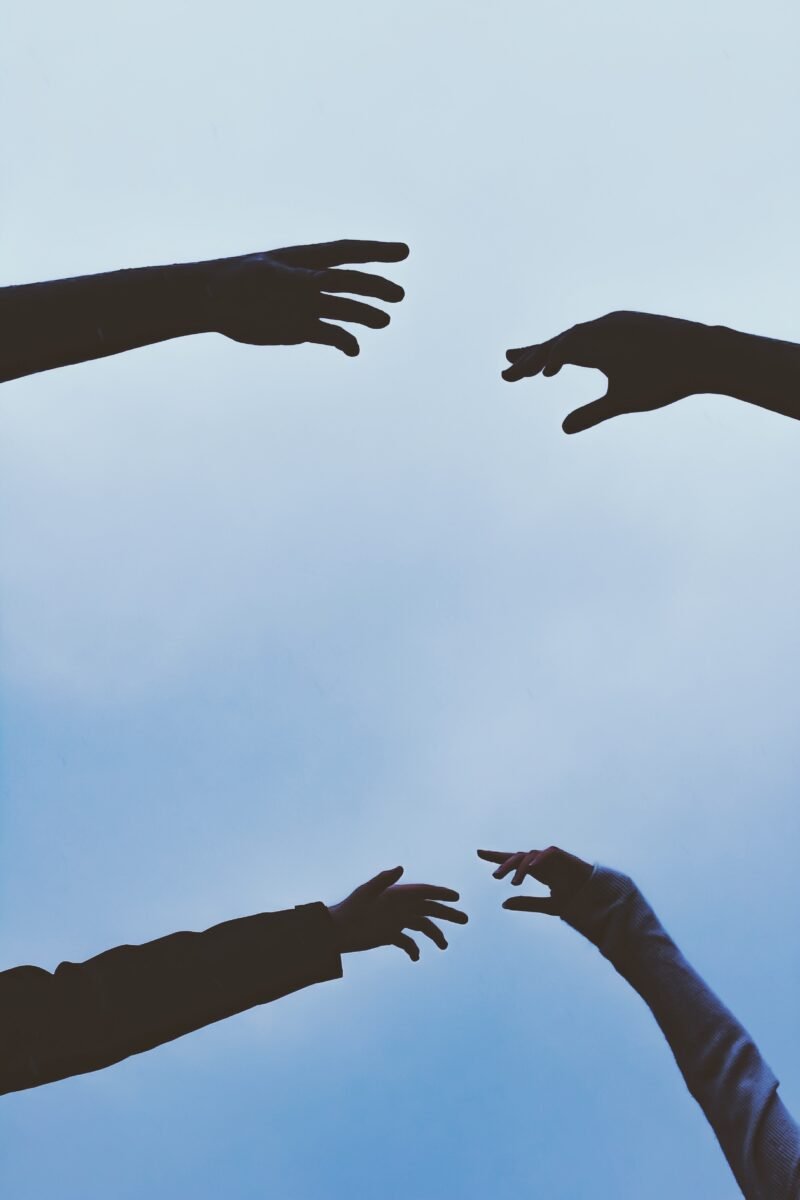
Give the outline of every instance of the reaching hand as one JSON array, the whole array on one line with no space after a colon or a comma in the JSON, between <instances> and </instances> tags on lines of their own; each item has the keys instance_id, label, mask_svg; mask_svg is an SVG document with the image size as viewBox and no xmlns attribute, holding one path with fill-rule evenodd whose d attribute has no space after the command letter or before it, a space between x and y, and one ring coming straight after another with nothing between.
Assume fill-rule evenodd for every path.
<instances>
[{"instance_id":1,"label":"reaching hand","mask_svg":"<svg viewBox=\"0 0 800 1200\"><path fill-rule=\"evenodd\" d=\"M344 901L329 908L337 928L337 947L341 953L366 950L385 945L394 945L405 951L413 961L418 961L420 953L416 942L402 930L409 929L423 933L444 951L448 943L432 917L461 924L467 923L468 917L464 912L449 907L439 901L457 901L460 894L447 888L424 884L396 884L403 873L402 866L382 872L352 892Z\"/></svg>"},{"instance_id":2,"label":"reaching hand","mask_svg":"<svg viewBox=\"0 0 800 1200\"><path fill-rule=\"evenodd\" d=\"M619 311L573 327L544 343L506 351L511 365L501 373L509 383L541 373L547 377L554 376L567 363L601 370L608 377L608 390L604 396L569 413L562 426L566 433L579 432L620 414L653 410L695 393L715 390L709 375L712 331L708 326L680 319L635 312Z\"/></svg>"},{"instance_id":3,"label":"reaching hand","mask_svg":"<svg viewBox=\"0 0 800 1200\"><path fill-rule=\"evenodd\" d=\"M404 298L402 287L380 276L353 270L336 270L342 263L395 262L405 259L410 251L404 243L345 240L314 245L293 247L210 262L207 289L210 328L236 341L258 345L295 344L310 342L334 346L350 357L359 354L359 345L354 335L329 321L355 322L374 328L386 327L391 319L382 309L339 295L345 293L373 297L392 304Z\"/></svg>"},{"instance_id":4,"label":"reaching hand","mask_svg":"<svg viewBox=\"0 0 800 1200\"><path fill-rule=\"evenodd\" d=\"M550 897L515 897L504 902L503 907L510 910L523 911L560 915L564 908L592 874L592 865L556 847L552 846L542 851L536 850L515 853L487 850L477 850L478 856L486 861L501 864L493 874L495 878L502 879L514 870L513 885L519 886L528 874L552 889Z\"/></svg>"}]
</instances>

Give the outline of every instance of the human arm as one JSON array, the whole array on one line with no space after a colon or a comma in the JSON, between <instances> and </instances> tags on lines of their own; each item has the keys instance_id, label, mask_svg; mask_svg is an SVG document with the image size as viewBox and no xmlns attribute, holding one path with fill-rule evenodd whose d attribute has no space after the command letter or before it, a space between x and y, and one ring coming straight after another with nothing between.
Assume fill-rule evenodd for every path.
<instances>
[{"instance_id":1,"label":"human arm","mask_svg":"<svg viewBox=\"0 0 800 1200\"><path fill-rule=\"evenodd\" d=\"M495 874L500 879L512 872L515 885L529 873L552 889L549 897L516 897L505 902L504 908L557 915L588 938L647 1003L666 1038L688 1088L705 1113L746 1200L796 1200L800 1193L800 1130L778 1096L778 1082L750 1036L684 958L633 881L623 874L587 863L552 846L546 850L503 856L503 852L478 852L490 862L502 862Z\"/></svg>"},{"instance_id":2,"label":"human arm","mask_svg":"<svg viewBox=\"0 0 800 1200\"><path fill-rule=\"evenodd\" d=\"M575 326L541 344L506 351L510 365L501 373L509 383L541 373L547 377L557 374L562 366L570 364L598 369L608 377L608 389L604 396L571 412L562 424L566 433L580 432L620 414L654 410L693 394L723 394L800 420L800 344L747 334L721 326L711 326L675 318L621 310Z\"/></svg>"},{"instance_id":3,"label":"human arm","mask_svg":"<svg viewBox=\"0 0 800 1200\"><path fill-rule=\"evenodd\" d=\"M430 915L463 922L466 916L437 902L439 898L458 898L454 891L420 885L393 886L402 871L384 872L331 910L321 902L229 921L201 933L181 932L138 946L119 946L80 964L64 962L52 973L28 965L0 973L0 1095L105 1067L214 1022L316 983L342 976L342 953L394 943L409 951L403 927L419 928L441 946L444 939Z\"/></svg>"},{"instance_id":4,"label":"human arm","mask_svg":"<svg viewBox=\"0 0 800 1200\"><path fill-rule=\"evenodd\" d=\"M383 277L351 269L337 270L343 263L396 262L406 258L409 248L403 243L345 240L200 262L141 268L3 288L0 292L0 382L70 364L99 358L182 336L216 331L236 341L260 345L316 343L334 346L351 357L360 353L356 338L333 321L357 322L377 329L389 324L389 316L381 309L339 293L364 296L391 303L403 299L403 288Z\"/></svg>"}]
</instances>

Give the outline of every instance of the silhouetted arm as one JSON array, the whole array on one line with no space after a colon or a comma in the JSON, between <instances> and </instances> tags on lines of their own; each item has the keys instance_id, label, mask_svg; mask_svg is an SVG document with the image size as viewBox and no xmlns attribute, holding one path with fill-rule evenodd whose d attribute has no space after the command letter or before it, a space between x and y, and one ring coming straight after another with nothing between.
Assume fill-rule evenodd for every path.
<instances>
[{"instance_id":1,"label":"silhouetted arm","mask_svg":"<svg viewBox=\"0 0 800 1200\"><path fill-rule=\"evenodd\" d=\"M587 863L553 846L546 850L504 856L503 852L481 851L480 856L502 864L495 873L498 878L513 872L516 885L529 873L551 888L551 897L516 897L503 903L507 909L556 914L590 940L647 1003L668 1042L688 1088L705 1113L746 1200L797 1200L800 1195L800 1130L778 1096L778 1082L748 1033L683 957L632 880L621 873Z\"/></svg>"},{"instance_id":2,"label":"silhouetted arm","mask_svg":"<svg viewBox=\"0 0 800 1200\"><path fill-rule=\"evenodd\" d=\"M563 423L564 432L575 434L617 415L658 409L690 395L714 393L730 396L796 419L800 419L800 344L742 333L722 326L710 326L670 317L621 310L576 326L543 343L506 352L511 365L503 371L503 378L511 382L536 375L553 376L568 364L598 369L609 378L606 395L570 413Z\"/></svg>"},{"instance_id":3,"label":"silhouetted arm","mask_svg":"<svg viewBox=\"0 0 800 1200\"><path fill-rule=\"evenodd\" d=\"M62 963L53 973L28 965L0 973L0 1094L21 1090L108 1066L217 1021L313 984L342 976L341 955L394 944L415 961L420 957L417 944L404 930L418 930L443 950L448 943L433 918L464 924L468 916L448 903L460 897L451 889L425 884L398 884L403 867L381 872L330 909L320 902L229 921L201 933L178 933L138 946L121 946L80 964Z\"/></svg>"},{"instance_id":4,"label":"silhouetted arm","mask_svg":"<svg viewBox=\"0 0 800 1200\"><path fill-rule=\"evenodd\" d=\"M313 343L332 345L353 357L360 351L355 336L330 321L356 322L376 329L389 324L389 316L379 308L338 294L347 292L391 303L403 299L403 289L383 277L349 269L333 269L345 263L395 262L407 257L408 247L402 243L345 240L203 262L152 267L0 288L0 382L57 367L99 358L174 338L214 331L238 341L261 345Z\"/></svg>"},{"instance_id":5,"label":"silhouetted arm","mask_svg":"<svg viewBox=\"0 0 800 1200\"><path fill-rule=\"evenodd\" d=\"M181 932L138 946L120 946L79 964L64 962L52 974L31 965L0 973L0 1093L20 1090L107 1066L219 1020L313 984L342 976L333 919L322 903L225 922L201 933Z\"/></svg>"},{"instance_id":6,"label":"silhouetted arm","mask_svg":"<svg viewBox=\"0 0 800 1200\"><path fill-rule=\"evenodd\" d=\"M596 866L589 881L561 914L562 919L590 939L649 1006L669 1044L689 1090L704 1111L742 1191L749 1200L796 1200L800 1193L800 1131L779 1097L777 1080L748 1033L687 962L637 888L627 876Z\"/></svg>"}]
</instances>

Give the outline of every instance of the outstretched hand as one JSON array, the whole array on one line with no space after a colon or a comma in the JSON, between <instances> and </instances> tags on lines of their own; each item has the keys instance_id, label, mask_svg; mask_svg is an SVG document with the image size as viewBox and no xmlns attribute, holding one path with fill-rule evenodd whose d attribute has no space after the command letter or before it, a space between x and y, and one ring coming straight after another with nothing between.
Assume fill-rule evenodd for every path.
<instances>
[{"instance_id":1,"label":"outstretched hand","mask_svg":"<svg viewBox=\"0 0 800 1200\"><path fill-rule=\"evenodd\" d=\"M379 275L348 269L335 269L346 263L397 262L407 258L409 251L407 244L375 241L342 240L328 243L293 247L208 262L209 273L206 288L209 306L208 321L210 328L238 342L261 345L316 343L334 346L350 357L359 354L359 344L353 334L333 322L355 322L375 329L389 325L390 316L379 307L346 297L339 293L371 297L390 304L403 300L403 288Z\"/></svg>"},{"instance_id":2,"label":"outstretched hand","mask_svg":"<svg viewBox=\"0 0 800 1200\"><path fill-rule=\"evenodd\" d=\"M507 351L506 355L511 365L502 372L503 379L512 382L541 373L547 377L556 375L564 365L570 364L599 369L608 377L608 389L604 396L571 412L563 422L564 433L574 433L585 430L617 415L654 410L695 393L715 390L709 376L711 330L708 326L676 318L619 310L589 322L576 325L546 342Z\"/></svg>"},{"instance_id":3,"label":"outstretched hand","mask_svg":"<svg viewBox=\"0 0 800 1200\"><path fill-rule=\"evenodd\" d=\"M393 945L402 949L414 962L420 958L419 946L404 930L408 929L422 933L444 951L449 943L432 917L464 925L468 920L467 914L444 903L459 900L459 893L447 888L426 884L398 884L404 868L397 867L382 872L356 889L342 902L329 908L337 930L337 947L340 953L368 950L385 945Z\"/></svg>"},{"instance_id":4,"label":"outstretched hand","mask_svg":"<svg viewBox=\"0 0 800 1200\"><path fill-rule=\"evenodd\" d=\"M512 885L519 886L528 874L551 889L550 897L514 897L502 903L505 909L559 915L592 874L592 865L552 845L548 849L516 853L490 850L477 850L478 856L488 862L500 864L493 874L496 879L503 879L513 871Z\"/></svg>"}]
</instances>

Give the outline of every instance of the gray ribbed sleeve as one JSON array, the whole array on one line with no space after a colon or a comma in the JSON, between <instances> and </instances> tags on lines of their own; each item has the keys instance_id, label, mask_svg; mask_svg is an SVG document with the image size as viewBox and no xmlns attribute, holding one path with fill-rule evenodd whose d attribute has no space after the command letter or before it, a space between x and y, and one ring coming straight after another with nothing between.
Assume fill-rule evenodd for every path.
<instances>
[{"instance_id":1,"label":"gray ribbed sleeve","mask_svg":"<svg viewBox=\"0 0 800 1200\"><path fill-rule=\"evenodd\" d=\"M596 865L591 877L562 914L562 918L591 941L647 1003L668 1042L688 1088L705 1113L746 1200L797 1200L800 1195L800 1130L778 1096L778 1082L748 1033L686 961L630 877Z\"/></svg>"}]
</instances>

